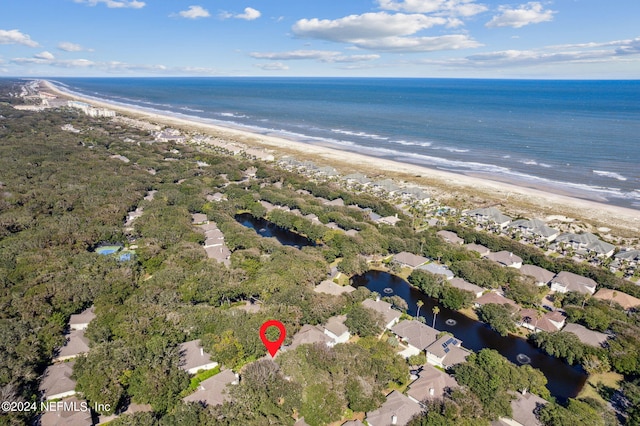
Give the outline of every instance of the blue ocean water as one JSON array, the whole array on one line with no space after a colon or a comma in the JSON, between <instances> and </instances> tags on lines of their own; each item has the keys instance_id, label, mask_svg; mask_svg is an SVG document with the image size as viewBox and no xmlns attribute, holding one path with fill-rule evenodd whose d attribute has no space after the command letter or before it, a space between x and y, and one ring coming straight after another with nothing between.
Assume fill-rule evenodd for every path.
<instances>
[{"instance_id":1,"label":"blue ocean water","mask_svg":"<svg viewBox=\"0 0 640 426\"><path fill-rule=\"evenodd\" d=\"M328 145L342 149L468 174L477 174L572 194L584 198L640 209L640 81L573 81L519 80L336 78L89 78L85 79L58 79L66 88L81 94L170 113L203 118L219 124L245 128L260 133L278 135L308 143Z\"/></svg>"}]
</instances>

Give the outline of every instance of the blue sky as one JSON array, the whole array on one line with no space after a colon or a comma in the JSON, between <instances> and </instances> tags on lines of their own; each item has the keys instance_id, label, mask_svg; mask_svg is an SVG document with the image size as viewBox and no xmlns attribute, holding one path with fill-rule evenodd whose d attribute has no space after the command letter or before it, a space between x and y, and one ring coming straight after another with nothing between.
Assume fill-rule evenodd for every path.
<instances>
[{"instance_id":1,"label":"blue sky","mask_svg":"<svg viewBox=\"0 0 640 426\"><path fill-rule=\"evenodd\" d=\"M640 0L553 0L549 1L453 0L88 0L2 0L0 19L0 76L341 76L442 77L525 78L640 78Z\"/></svg>"}]
</instances>

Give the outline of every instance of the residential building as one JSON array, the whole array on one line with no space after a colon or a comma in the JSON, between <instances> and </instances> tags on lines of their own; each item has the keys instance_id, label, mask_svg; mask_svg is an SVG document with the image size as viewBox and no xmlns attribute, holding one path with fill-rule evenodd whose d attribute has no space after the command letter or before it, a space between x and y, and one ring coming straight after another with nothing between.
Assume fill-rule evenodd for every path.
<instances>
[{"instance_id":1,"label":"residential building","mask_svg":"<svg viewBox=\"0 0 640 426\"><path fill-rule=\"evenodd\" d=\"M457 364L464 362L471 352L461 346L462 342L453 336L445 334L429 346L426 348L427 360L430 364L446 369L447 369Z\"/></svg>"},{"instance_id":2,"label":"residential building","mask_svg":"<svg viewBox=\"0 0 640 426\"><path fill-rule=\"evenodd\" d=\"M390 330L408 347L399 353L404 357L407 358L414 355L417 355L426 350L427 347L437 340L437 336L439 331L416 320L407 320L399 322Z\"/></svg>"},{"instance_id":3,"label":"residential building","mask_svg":"<svg viewBox=\"0 0 640 426\"><path fill-rule=\"evenodd\" d=\"M237 385L239 381L238 375L234 374L232 370L225 370L201 382L195 392L183 398L183 401L188 402L200 402L210 406L222 405L224 402L230 400L226 389L229 385Z\"/></svg>"},{"instance_id":4,"label":"residential building","mask_svg":"<svg viewBox=\"0 0 640 426\"><path fill-rule=\"evenodd\" d=\"M592 279L566 271L562 271L553 278L551 282L551 290L561 293L566 293L572 291L578 292L584 294L589 293L594 294L596 289L597 283Z\"/></svg>"},{"instance_id":5,"label":"residential building","mask_svg":"<svg viewBox=\"0 0 640 426\"><path fill-rule=\"evenodd\" d=\"M58 354L53 360L54 362L63 361L74 358L81 354L88 353L89 351L89 340L84 336L85 330L71 330L66 336L66 343L59 349Z\"/></svg>"},{"instance_id":6,"label":"residential building","mask_svg":"<svg viewBox=\"0 0 640 426\"><path fill-rule=\"evenodd\" d=\"M355 173L347 175L343 178L350 184L354 184L367 185L371 183L371 180L365 175L361 173Z\"/></svg>"},{"instance_id":7,"label":"residential building","mask_svg":"<svg viewBox=\"0 0 640 426\"><path fill-rule=\"evenodd\" d=\"M438 235L446 242L452 244L460 245L464 244L464 240L458 236L455 232L444 230L442 230L437 232L437 236Z\"/></svg>"},{"instance_id":8,"label":"residential building","mask_svg":"<svg viewBox=\"0 0 640 426\"><path fill-rule=\"evenodd\" d=\"M332 338L325 334L324 328L319 326L314 326L306 324L293 336L291 345L286 349L291 350L295 350L299 346L305 344L312 344L319 343L324 344L330 347L334 345Z\"/></svg>"},{"instance_id":9,"label":"residential building","mask_svg":"<svg viewBox=\"0 0 640 426\"><path fill-rule=\"evenodd\" d=\"M481 297L485 290L485 289L474 284L470 283L465 280L457 277L449 280L449 284L453 287L466 291L473 293L474 297L477 298Z\"/></svg>"},{"instance_id":10,"label":"residential building","mask_svg":"<svg viewBox=\"0 0 640 426\"><path fill-rule=\"evenodd\" d=\"M401 252L393 256L393 261L401 266L406 267L415 268L419 266L424 264L430 260L425 257L417 255L407 252Z\"/></svg>"},{"instance_id":11,"label":"residential building","mask_svg":"<svg viewBox=\"0 0 640 426\"><path fill-rule=\"evenodd\" d=\"M526 392L515 394L516 398L511 401L512 414L511 418L499 418L503 423L509 426L542 426L542 423L537 419L536 414L542 406L543 406L549 403L536 395Z\"/></svg>"},{"instance_id":12,"label":"residential building","mask_svg":"<svg viewBox=\"0 0 640 426\"><path fill-rule=\"evenodd\" d=\"M467 244L465 247L469 250L477 252L481 257L487 256L490 252L490 250L486 247L478 244L470 243L472 244Z\"/></svg>"},{"instance_id":13,"label":"residential building","mask_svg":"<svg viewBox=\"0 0 640 426\"><path fill-rule=\"evenodd\" d=\"M55 408L44 410L39 422L40 426L93 426L92 414L87 401L80 400L75 397L71 397L58 402L53 403Z\"/></svg>"},{"instance_id":14,"label":"residential building","mask_svg":"<svg viewBox=\"0 0 640 426\"><path fill-rule=\"evenodd\" d=\"M557 238L560 234L560 231L547 226L544 221L537 219L532 219L530 220L524 219L514 221L509 224L509 228L520 233L525 239L536 240L534 241L542 240L550 242Z\"/></svg>"},{"instance_id":15,"label":"residential building","mask_svg":"<svg viewBox=\"0 0 640 426\"><path fill-rule=\"evenodd\" d=\"M431 273L435 275L443 275L448 281L454 278L453 272L449 270L446 266L440 265L436 263L429 263L420 266L415 269L417 269L426 271Z\"/></svg>"},{"instance_id":16,"label":"residential building","mask_svg":"<svg viewBox=\"0 0 640 426\"><path fill-rule=\"evenodd\" d=\"M555 242L559 248L563 248L570 247L576 250L577 254L586 255L592 252L597 256L602 257L609 257L613 255L615 249L614 245L601 241L596 235L589 233L576 234L574 233L565 233L556 238Z\"/></svg>"},{"instance_id":17,"label":"residential building","mask_svg":"<svg viewBox=\"0 0 640 426\"><path fill-rule=\"evenodd\" d=\"M502 251L494 253L492 252L485 257L488 259L498 263L503 266L510 267L518 269L522 267L522 258L510 252L506 251Z\"/></svg>"},{"instance_id":18,"label":"residential building","mask_svg":"<svg viewBox=\"0 0 640 426\"><path fill-rule=\"evenodd\" d=\"M423 411L420 405L398 391L394 390L386 398L385 402L379 409L366 413L365 421L371 426L390 426L388 425L401 426L406 425L413 417Z\"/></svg>"},{"instance_id":19,"label":"residential building","mask_svg":"<svg viewBox=\"0 0 640 426\"><path fill-rule=\"evenodd\" d=\"M419 378L409 385L407 392L407 396L414 401L420 403L431 400L440 399L451 390L459 387L457 381L450 375L441 371L429 364L425 364L419 374Z\"/></svg>"},{"instance_id":20,"label":"residential building","mask_svg":"<svg viewBox=\"0 0 640 426\"><path fill-rule=\"evenodd\" d=\"M614 256L617 260L626 262L631 266L635 266L640 264L640 250L624 250L626 251L621 251Z\"/></svg>"},{"instance_id":21,"label":"residential building","mask_svg":"<svg viewBox=\"0 0 640 426\"><path fill-rule=\"evenodd\" d=\"M75 389L76 383L71 377L73 372L73 367L76 361L69 361L55 364L47 367L42 377L39 388L43 398L45 400L59 399L74 395L76 393Z\"/></svg>"},{"instance_id":22,"label":"residential building","mask_svg":"<svg viewBox=\"0 0 640 426\"><path fill-rule=\"evenodd\" d=\"M96 307L92 306L86 309L78 314L71 315L69 321L69 326L71 330L85 330L88 326L88 325L96 316L94 311Z\"/></svg>"},{"instance_id":23,"label":"residential building","mask_svg":"<svg viewBox=\"0 0 640 426\"><path fill-rule=\"evenodd\" d=\"M552 332L559 331L565 324L566 319L560 311L546 312L542 313L535 309L523 309L517 314L520 318L518 325L531 330L534 332L541 332L539 331Z\"/></svg>"},{"instance_id":24,"label":"residential building","mask_svg":"<svg viewBox=\"0 0 640 426\"><path fill-rule=\"evenodd\" d=\"M533 265L525 264L521 266L520 271L521 274L533 277L537 286L546 286L554 278L555 274L552 272L540 267Z\"/></svg>"},{"instance_id":25,"label":"residential building","mask_svg":"<svg viewBox=\"0 0 640 426\"><path fill-rule=\"evenodd\" d=\"M483 208L471 210L464 212L463 211L463 215L473 218L477 223L482 224L495 224L500 228L504 228L511 222L511 218L503 214L497 209L494 207L490 207L488 208Z\"/></svg>"},{"instance_id":26,"label":"residential building","mask_svg":"<svg viewBox=\"0 0 640 426\"><path fill-rule=\"evenodd\" d=\"M211 355L204 350L199 339L186 342L181 344L179 349L180 361L179 365L181 369L192 375L201 370L209 370L218 366L218 363L211 360Z\"/></svg>"},{"instance_id":27,"label":"residential building","mask_svg":"<svg viewBox=\"0 0 640 426\"><path fill-rule=\"evenodd\" d=\"M392 195L400 190L400 187L393 182L393 181L389 179L386 179L378 181L372 183L372 185L375 189L380 190L386 192L390 195Z\"/></svg>"},{"instance_id":28,"label":"residential building","mask_svg":"<svg viewBox=\"0 0 640 426\"><path fill-rule=\"evenodd\" d=\"M502 305L507 304L514 308L514 310L519 310L519 305L514 301L505 297L502 295L494 291L491 291L484 294L473 302L475 307L479 307L484 305L493 303Z\"/></svg>"},{"instance_id":29,"label":"residential building","mask_svg":"<svg viewBox=\"0 0 640 426\"><path fill-rule=\"evenodd\" d=\"M330 294L336 296L338 296L344 293L350 293L356 290L355 288L349 285L343 286L337 284L330 280L324 280L318 285L314 289L315 292L320 293Z\"/></svg>"},{"instance_id":30,"label":"residential building","mask_svg":"<svg viewBox=\"0 0 640 426\"><path fill-rule=\"evenodd\" d=\"M392 216L382 217L378 219L377 223L382 224L390 225L391 226L395 226L401 219L397 217L399 216L396 214Z\"/></svg>"},{"instance_id":31,"label":"residential building","mask_svg":"<svg viewBox=\"0 0 640 426\"><path fill-rule=\"evenodd\" d=\"M637 298L620 291L611 289L606 289L604 288L599 290L595 293L593 297L597 299L619 304L623 309L628 310L637 309L640 305L640 299Z\"/></svg>"},{"instance_id":32,"label":"residential building","mask_svg":"<svg viewBox=\"0 0 640 426\"><path fill-rule=\"evenodd\" d=\"M328 319L326 323L323 327L324 329L324 333L332 340L332 344L330 346L340 343L346 343L351 336L349 331L344 323L346 319L346 315L337 315L339 316L334 316Z\"/></svg>"},{"instance_id":33,"label":"residential building","mask_svg":"<svg viewBox=\"0 0 640 426\"><path fill-rule=\"evenodd\" d=\"M596 347L602 347L606 342L609 337L608 335L596 331L590 330L583 326L578 324L571 323L567 323L564 328L562 332L568 332L573 334L577 336L580 341L584 344Z\"/></svg>"},{"instance_id":34,"label":"residential building","mask_svg":"<svg viewBox=\"0 0 640 426\"><path fill-rule=\"evenodd\" d=\"M396 324L397 324L402 313L394 309L393 310L390 303L379 300L366 299L361 303L365 307L371 309L382 314L384 322L384 328L390 329Z\"/></svg>"}]
</instances>

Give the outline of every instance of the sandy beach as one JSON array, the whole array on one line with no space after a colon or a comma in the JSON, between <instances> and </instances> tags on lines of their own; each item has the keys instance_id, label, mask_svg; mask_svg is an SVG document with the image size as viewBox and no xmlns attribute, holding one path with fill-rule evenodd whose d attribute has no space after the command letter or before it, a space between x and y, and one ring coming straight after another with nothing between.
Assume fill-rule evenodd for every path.
<instances>
[{"instance_id":1,"label":"sandy beach","mask_svg":"<svg viewBox=\"0 0 640 426\"><path fill-rule=\"evenodd\" d=\"M533 218L566 217L576 219L586 224L587 229L594 230L600 227L610 228L615 236L637 238L640 234L640 211L574 197L560 191L548 192L547 188L527 186L496 180L486 176L458 174L411 164L340 150L325 146L314 145L269 135L263 135L189 119L176 117L71 94L48 82L43 82L44 89L63 97L79 100L95 106L112 109L123 115L177 128L206 134L230 141L271 150L277 158L286 155L292 155L301 160L312 160L317 164L334 166L342 175L359 171L371 177L390 177L400 181L412 182L422 186L442 203L459 208L471 208L495 205L507 215Z\"/></svg>"}]
</instances>

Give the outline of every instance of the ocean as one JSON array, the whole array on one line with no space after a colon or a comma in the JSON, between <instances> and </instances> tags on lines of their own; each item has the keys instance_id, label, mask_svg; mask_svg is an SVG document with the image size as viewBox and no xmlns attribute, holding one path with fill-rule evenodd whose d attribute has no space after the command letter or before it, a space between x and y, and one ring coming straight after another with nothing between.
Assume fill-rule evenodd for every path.
<instances>
[{"instance_id":1,"label":"ocean","mask_svg":"<svg viewBox=\"0 0 640 426\"><path fill-rule=\"evenodd\" d=\"M172 114L209 120L213 123L287 138L449 171L498 179L616 205L640 209L640 81L587 81L355 78L61 78L54 81L71 91L87 96Z\"/></svg>"}]
</instances>

